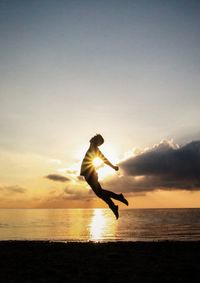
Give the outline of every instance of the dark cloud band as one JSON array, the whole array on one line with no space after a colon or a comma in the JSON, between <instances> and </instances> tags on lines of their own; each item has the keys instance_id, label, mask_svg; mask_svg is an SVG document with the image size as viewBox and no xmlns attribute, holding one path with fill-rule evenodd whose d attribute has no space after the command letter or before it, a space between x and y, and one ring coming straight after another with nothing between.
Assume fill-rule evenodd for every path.
<instances>
[{"instance_id":1,"label":"dark cloud band","mask_svg":"<svg viewBox=\"0 0 200 283\"><path fill-rule=\"evenodd\" d=\"M65 182L70 181L70 179L64 176L57 174L50 174L44 177L46 178L53 181Z\"/></svg>"},{"instance_id":2,"label":"dark cloud band","mask_svg":"<svg viewBox=\"0 0 200 283\"><path fill-rule=\"evenodd\" d=\"M192 142L182 147L178 148L173 148L170 144L165 141L152 149L139 155L135 157L130 158L126 160L120 164L121 167L127 175L138 176L158 176L164 178L168 177L172 179L196 179L200 178L200 141Z\"/></svg>"},{"instance_id":3,"label":"dark cloud band","mask_svg":"<svg viewBox=\"0 0 200 283\"><path fill-rule=\"evenodd\" d=\"M124 173L124 176L120 178L114 178L107 183L118 191L122 190L128 192L145 192L152 191L156 189L167 189L165 190L181 189L193 191L196 190L200 190L200 141L192 142L180 147L167 141L163 141L158 145L138 155L125 160L119 164Z\"/></svg>"}]
</instances>

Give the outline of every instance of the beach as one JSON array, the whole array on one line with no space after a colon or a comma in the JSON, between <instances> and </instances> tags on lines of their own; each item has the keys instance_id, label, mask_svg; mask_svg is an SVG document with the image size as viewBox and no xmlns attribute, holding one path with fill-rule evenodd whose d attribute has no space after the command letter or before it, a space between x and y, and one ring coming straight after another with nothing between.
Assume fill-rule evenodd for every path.
<instances>
[{"instance_id":1,"label":"beach","mask_svg":"<svg viewBox=\"0 0 200 283\"><path fill-rule=\"evenodd\" d=\"M83 242L69 242L65 243L61 242L35 241L0 241L0 283L15 282L22 283L27 282L128 282L200 282L199 261L200 263L200 241L192 242L178 242L174 241L152 242L111 242L105 243Z\"/></svg>"}]
</instances>

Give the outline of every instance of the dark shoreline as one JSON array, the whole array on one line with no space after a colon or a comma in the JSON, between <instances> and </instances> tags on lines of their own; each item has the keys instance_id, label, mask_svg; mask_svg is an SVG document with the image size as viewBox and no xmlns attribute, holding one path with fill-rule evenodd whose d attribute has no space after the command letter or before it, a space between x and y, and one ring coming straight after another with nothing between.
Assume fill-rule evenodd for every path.
<instances>
[{"instance_id":1,"label":"dark shoreline","mask_svg":"<svg viewBox=\"0 0 200 283\"><path fill-rule=\"evenodd\" d=\"M182 242L173 241L149 242L110 242L106 243L82 242L69 242L65 243L61 242L35 241L0 241L0 283L15 282L23 283L34 282L126 282L200 282L200 241Z\"/></svg>"}]
</instances>

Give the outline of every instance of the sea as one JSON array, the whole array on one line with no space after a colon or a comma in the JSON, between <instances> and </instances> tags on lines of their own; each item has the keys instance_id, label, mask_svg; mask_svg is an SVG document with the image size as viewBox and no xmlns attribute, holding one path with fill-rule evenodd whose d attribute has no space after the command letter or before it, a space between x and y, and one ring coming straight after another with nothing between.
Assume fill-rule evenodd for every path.
<instances>
[{"instance_id":1,"label":"sea","mask_svg":"<svg viewBox=\"0 0 200 283\"><path fill-rule=\"evenodd\" d=\"M121 241L195 241L200 240L200 209L196 208L188 209L120 209L120 217L117 221L112 212L108 209L0 209L0 241L11 240L44 240L51 241L72 242L76 241L83 242L87 242L91 241L96 242Z\"/></svg>"}]
</instances>

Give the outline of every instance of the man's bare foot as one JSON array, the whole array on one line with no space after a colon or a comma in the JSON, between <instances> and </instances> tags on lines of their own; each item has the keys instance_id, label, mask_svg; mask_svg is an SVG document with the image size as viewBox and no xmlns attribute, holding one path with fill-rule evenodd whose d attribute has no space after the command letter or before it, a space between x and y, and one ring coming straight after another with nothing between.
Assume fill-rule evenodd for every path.
<instances>
[{"instance_id":1,"label":"man's bare foot","mask_svg":"<svg viewBox=\"0 0 200 283\"><path fill-rule=\"evenodd\" d=\"M122 198L119 200L128 206L129 204L127 200L123 195L121 192L120 197Z\"/></svg>"},{"instance_id":2,"label":"man's bare foot","mask_svg":"<svg viewBox=\"0 0 200 283\"><path fill-rule=\"evenodd\" d=\"M118 207L116 204L115 206L111 208L111 209L115 215L117 220L119 218Z\"/></svg>"}]
</instances>

